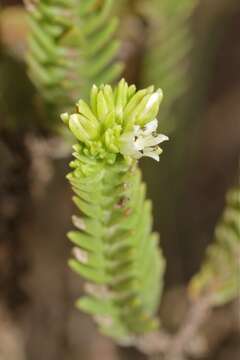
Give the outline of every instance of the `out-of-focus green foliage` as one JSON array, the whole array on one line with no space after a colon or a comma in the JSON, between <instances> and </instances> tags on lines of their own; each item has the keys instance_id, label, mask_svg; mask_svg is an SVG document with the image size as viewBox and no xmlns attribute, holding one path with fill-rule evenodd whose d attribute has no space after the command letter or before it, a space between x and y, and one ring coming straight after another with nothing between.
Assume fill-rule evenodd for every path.
<instances>
[{"instance_id":1,"label":"out-of-focus green foliage","mask_svg":"<svg viewBox=\"0 0 240 360\"><path fill-rule=\"evenodd\" d=\"M115 35L118 25L118 20L113 14L114 10L114 0L40 0L35 3L29 2L27 7L29 14L29 22L30 28L28 62L30 75L34 83L48 102L57 106L61 110L68 108L77 98L80 94L85 99L93 83L100 84L104 82L114 82L121 74L123 65L116 60L120 44Z\"/></svg>"},{"instance_id":2,"label":"out-of-focus green foliage","mask_svg":"<svg viewBox=\"0 0 240 360\"><path fill-rule=\"evenodd\" d=\"M145 3L146 7L150 26L148 36L147 47L142 67L142 73L141 75L143 84L153 84L158 87L159 85L163 89L165 96L163 104L163 120L160 125L169 132L175 126L171 119L170 110L178 98L185 93L188 88L190 83L189 71L189 57L192 46L192 32L190 28L189 19L196 4L196 0L152 0ZM151 6L148 5L151 1Z\"/></svg>"},{"instance_id":3,"label":"out-of-focus green foliage","mask_svg":"<svg viewBox=\"0 0 240 360\"><path fill-rule=\"evenodd\" d=\"M202 295L206 293L212 295L213 301L217 306L228 302L239 296L240 282L240 185L230 191L227 196L227 201L226 208L220 221L215 230L214 244L210 245L207 251L207 257L199 273L193 279L190 285L190 292L194 297Z\"/></svg>"},{"instance_id":4,"label":"out-of-focus green foliage","mask_svg":"<svg viewBox=\"0 0 240 360\"><path fill-rule=\"evenodd\" d=\"M158 160L161 150L157 145L167 139L164 135L156 134L157 121L155 117L157 114L162 95L160 90L154 92L152 87L136 92L135 86L129 86L123 79L114 91L109 85L92 88L90 107L81 99L77 104L77 112L71 115L63 114L62 118L78 141L74 148L74 160L70 164L73 171L67 176L76 195L73 200L84 217L73 216L73 221L78 230L69 233L69 238L77 247L73 249L74 258L70 262L70 267L87 280L85 288L87 295L78 301L77 306L85 312L92 314L102 332L120 342L130 342L133 337L155 329L159 325L154 315L158 305L163 282L165 262L158 247L158 236L152 232L151 202L145 199L145 186L142 182L136 160L143 156L148 156Z\"/></svg>"}]
</instances>

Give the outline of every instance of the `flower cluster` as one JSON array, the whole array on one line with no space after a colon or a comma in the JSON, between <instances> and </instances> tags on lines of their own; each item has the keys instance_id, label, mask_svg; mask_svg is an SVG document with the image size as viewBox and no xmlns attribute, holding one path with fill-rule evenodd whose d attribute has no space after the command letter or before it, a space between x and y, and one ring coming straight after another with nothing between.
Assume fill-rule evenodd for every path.
<instances>
[{"instance_id":1,"label":"flower cluster","mask_svg":"<svg viewBox=\"0 0 240 360\"><path fill-rule=\"evenodd\" d=\"M158 122L156 118L162 98L162 92L160 89L155 92L153 87L137 91L134 85L129 86L122 78L114 92L110 85L104 85L99 87L93 86L91 93L90 106L81 99L76 105L76 112L72 114L65 113L61 115L62 120L67 124L74 135L79 141L82 146L82 150L86 155L97 158L115 161L117 154L133 159L139 159L145 155L159 161L159 156L162 151L158 144L168 139L167 135L157 134Z\"/></svg>"}]
</instances>

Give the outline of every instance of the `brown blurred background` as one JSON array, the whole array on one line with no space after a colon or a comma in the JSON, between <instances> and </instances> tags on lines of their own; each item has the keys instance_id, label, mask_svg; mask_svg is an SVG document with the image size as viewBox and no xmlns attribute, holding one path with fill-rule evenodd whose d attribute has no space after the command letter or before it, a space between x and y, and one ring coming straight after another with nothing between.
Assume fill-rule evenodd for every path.
<instances>
[{"instance_id":1,"label":"brown blurred background","mask_svg":"<svg viewBox=\"0 0 240 360\"><path fill-rule=\"evenodd\" d=\"M27 77L25 67L21 59L25 44L25 29L20 26L21 32L14 32L14 25L7 23L3 29L7 29L7 40L15 52L6 53L0 48L0 80L9 91L13 113L9 121L14 121L15 114L22 119L22 126L17 131L9 132L1 125L0 152L1 169L0 174L0 360L95 360L146 359L135 350L121 350L97 333L95 326L89 317L75 310L73 303L82 291L81 280L66 267L71 247L65 235L71 227L71 216L73 212L70 189L64 177L68 170L68 147L58 138L52 138L41 126L41 115L36 109L33 97L35 91ZM202 0L195 11L192 26L195 42L192 57L192 88L184 102L185 106L179 120L178 130L171 135L171 140L165 148L160 164L143 161L144 174L154 206L155 229L160 231L163 250L167 260L167 269L165 285L165 294L162 304L163 321L169 328L177 326L186 308L184 286L199 267L207 245L211 240L215 224L223 208L226 190L237 181L239 171L240 137L240 6L239 0ZM240 358L240 343L238 335L230 331L206 358L210 360L235 360ZM139 84L137 70L142 47L141 41L135 39L128 47L124 56L129 63L127 77ZM0 121L3 125L9 110L0 101ZM20 4L15 0L1 0L1 6ZM145 24L141 24L139 34L145 33ZM49 156L58 148L61 155Z\"/></svg>"}]
</instances>

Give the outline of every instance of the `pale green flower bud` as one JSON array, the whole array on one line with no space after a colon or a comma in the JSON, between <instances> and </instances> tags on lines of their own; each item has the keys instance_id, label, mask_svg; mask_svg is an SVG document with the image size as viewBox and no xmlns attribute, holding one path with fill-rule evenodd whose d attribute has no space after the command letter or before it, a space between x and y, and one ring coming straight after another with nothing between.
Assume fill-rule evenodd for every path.
<instances>
[{"instance_id":1,"label":"pale green flower bud","mask_svg":"<svg viewBox=\"0 0 240 360\"><path fill-rule=\"evenodd\" d=\"M118 153L119 152L119 148L117 145L117 141L116 141L119 137L121 131L121 127L117 125L115 128L109 128L105 133L104 138L106 147L112 152L114 153Z\"/></svg>"},{"instance_id":2,"label":"pale green flower bud","mask_svg":"<svg viewBox=\"0 0 240 360\"><path fill-rule=\"evenodd\" d=\"M95 85L93 85L91 90L90 99L91 108L94 114L97 115L97 97L98 91L99 91L97 86Z\"/></svg>"},{"instance_id":3,"label":"pale green flower bud","mask_svg":"<svg viewBox=\"0 0 240 360\"><path fill-rule=\"evenodd\" d=\"M131 125L134 124L141 124L140 118L144 111L146 107L148 102L151 98L152 95L145 95L139 104L135 107L134 112L133 110L130 117L129 118L128 125L129 129Z\"/></svg>"},{"instance_id":4,"label":"pale green flower bud","mask_svg":"<svg viewBox=\"0 0 240 360\"><path fill-rule=\"evenodd\" d=\"M100 122L104 121L104 120L107 115L109 111L109 110L106 99L105 98L102 90L100 90L97 96L97 115L99 119Z\"/></svg>"},{"instance_id":5,"label":"pale green flower bud","mask_svg":"<svg viewBox=\"0 0 240 360\"><path fill-rule=\"evenodd\" d=\"M69 127L72 132L74 135L79 141L86 142L91 139L90 138L89 133L85 130L81 123L80 119L80 115L76 114L72 114L69 118Z\"/></svg>"},{"instance_id":6,"label":"pale green flower bud","mask_svg":"<svg viewBox=\"0 0 240 360\"><path fill-rule=\"evenodd\" d=\"M136 92L136 86L134 85L132 85L128 87L128 102Z\"/></svg>"},{"instance_id":7,"label":"pale green flower bud","mask_svg":"<svg viewBox=\"0 0 240 360\"><path fill-rule=\"evenodd\" d=\"M62 121L68 126L69 124L69 114L68 113L64 113L60 115Z\"/></svg>"},{"instance_id":8,"label":"pale green flower bud","mask_svg":"<svg viewBox=\"0 0 240 360\"><path fill-rule=\"evenodd\" d=\"M93 123L97 126L98 125L98 121L97 119L88 105L83 100L79 100L77 104L76 103L78 111L78 112L87 118Z\"/></svg>"},{"instance_id":9,"label":"pale green flower bud","mask_svg":"<svg viewBox=\"0 0 240 360\"><path fill-rule=\"evenodd\" d=\"M155 92L149 97L148 98L143 110L141 108L141 112L137 119L137 123L141 125L144 125L152 120L157 116L159 109L160 104L163 98L163 93L161 89L159 89Z\"/></svg>"},{"instance_id":10,"label":"pale green flower bud","mask_svg":"<svg viewBox=\"0 0 240 360\"><path fill-rule=\"evenodd\" d=\"M103 122L103 125L104 129L109 129L107 128L113 127L116 121L115 120L115 114L113 110L112 112L108 113L108 114Z\"/></svg>"},{"instance_id":11,"label":"pale green flower bud","mask_svg":"<svg viewBox=\"0 0 240 360\"><path fill-rule=\"evenodd\" d=\"M127 102L128 90L128 86L124 79L122 79L116 89L115 100L115 109L116 117L120 124L121 122L122 124L123 115L123 111L125 107Z\"/></svg>"},{"instance_id":12,"label":"pale green flower bud","mask_svg":"<svg viewBox=\"0 0 240 360\"><path fill-rule=\"evenodd\" d=\"M141 102L144 98L145 96L150 94L153 92L153 88L151 85L151 87L139 91L131 98L129 102L125 108L124 113L124 122L125 126L130 127L129 124L134 122L134 114L137 107Z\"/></svg>"},{"instance_id":13,"label":"pale green flower bud","mask_svg":"<svg viewBox=\"0 0 240 360\"><path fill-rule=\"evenodd\" d=\"M105 85L103 89L104 97L107 103L108 108L110 112L114 112L115 111L114 96L112 88L110 85Z\"/></svg>"}]
</instances>

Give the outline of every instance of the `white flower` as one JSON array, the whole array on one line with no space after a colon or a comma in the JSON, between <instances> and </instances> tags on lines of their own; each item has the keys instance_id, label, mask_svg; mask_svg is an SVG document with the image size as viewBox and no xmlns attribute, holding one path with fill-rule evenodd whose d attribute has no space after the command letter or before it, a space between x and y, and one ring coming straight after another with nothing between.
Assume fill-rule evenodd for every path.
<instances>
[{"instance_id":1,"label":"white flower","mask_svg":"<svg viewBox=\"0 0 240 360\"><path fill-rule=\"evenodd\" d=\"M156 133L157 128L158 124L157 119L155 119L148 123L142 128L138 125L135 125L133 131L129 133L123 134L120 139L121 143L120 148L121 153L124 155L130 156L136 159L139 159L144 156L150 157L159 162L159 156L162 151L158 145L164 141L170 140L166 135Z\"/></svg>"}]
</instances>

